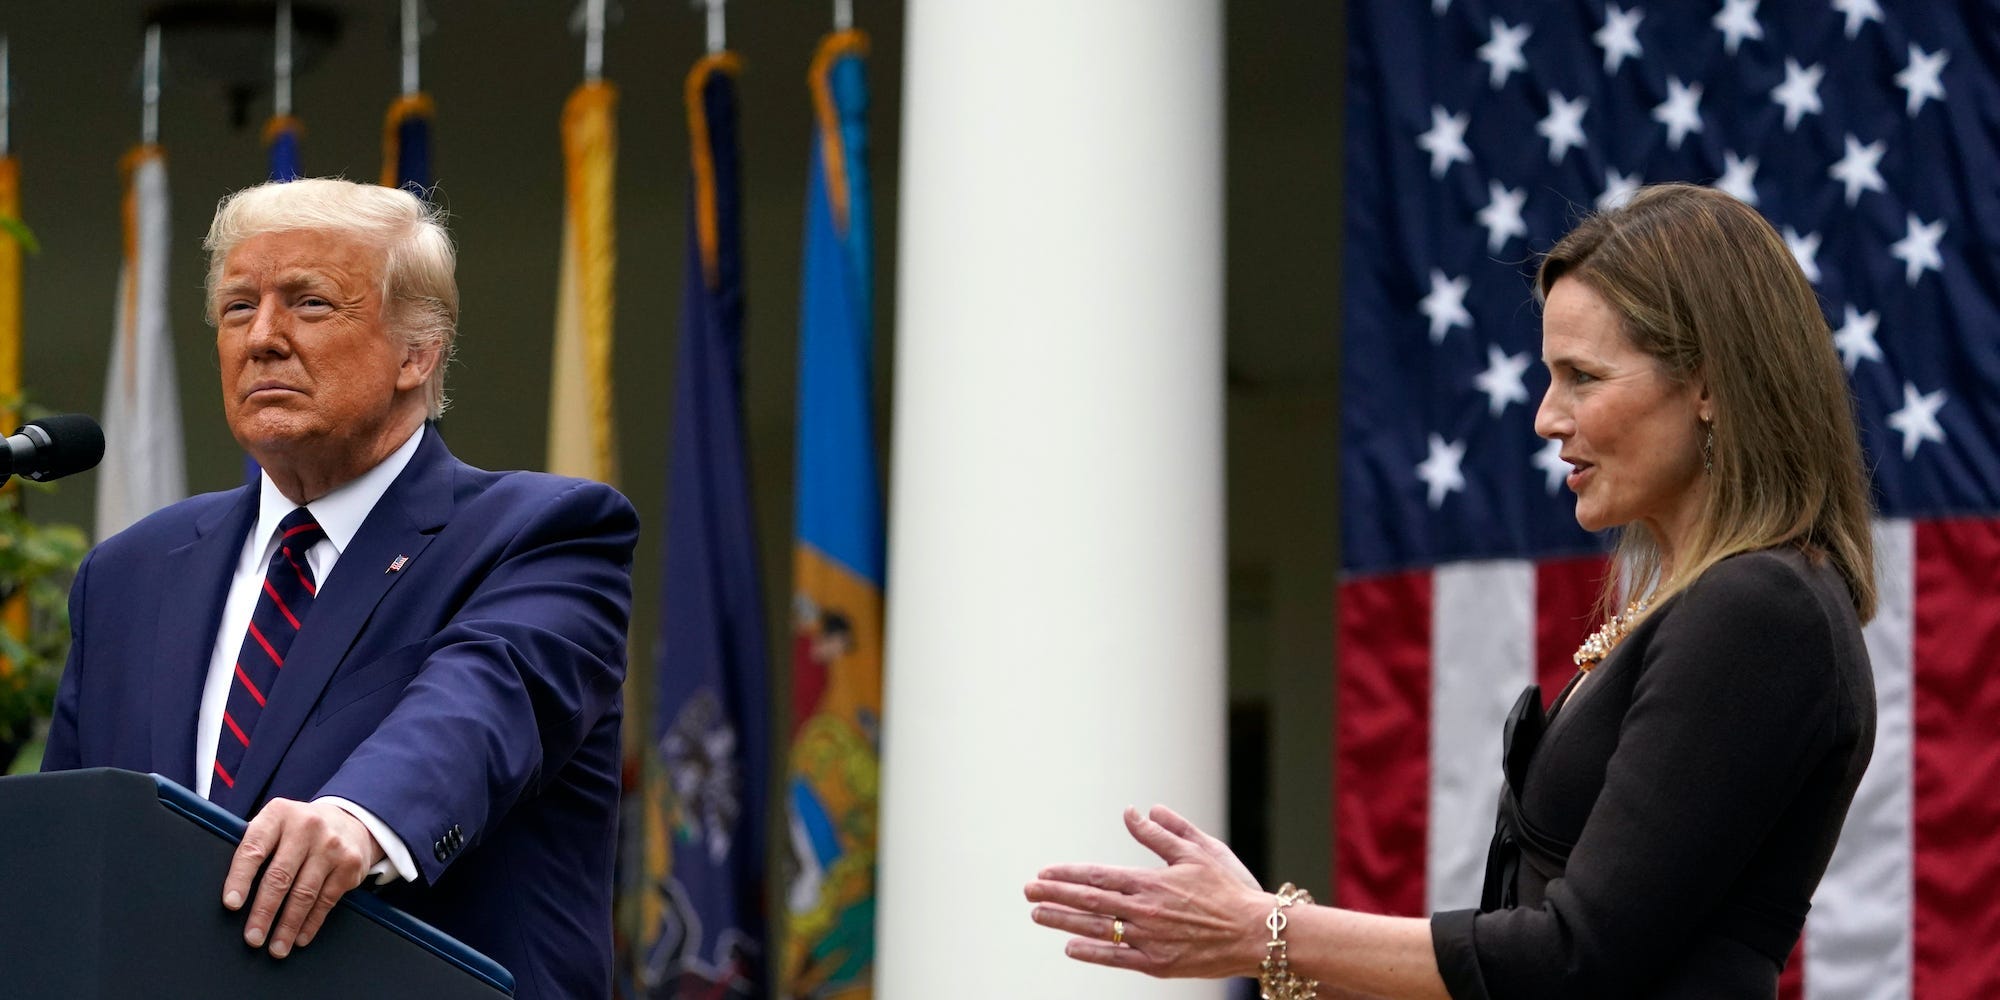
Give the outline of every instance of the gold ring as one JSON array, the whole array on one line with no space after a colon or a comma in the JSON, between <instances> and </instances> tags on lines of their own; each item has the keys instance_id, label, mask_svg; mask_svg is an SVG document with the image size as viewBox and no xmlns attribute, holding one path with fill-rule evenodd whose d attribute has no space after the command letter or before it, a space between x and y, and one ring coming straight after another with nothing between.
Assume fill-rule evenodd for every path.
<instances>
[{"instance_id":1,"label":"gold ring","mask_svg":"<svg viewBox=\"0 0 2000 1000\"><path fill-rule=\"evenodd\" d=\"M1122 919L1114 917L1112 921L1112 930L1111 943L1115 945L1122 945L1124 940L1125 925Z\"/></svg>"}]
</instances>

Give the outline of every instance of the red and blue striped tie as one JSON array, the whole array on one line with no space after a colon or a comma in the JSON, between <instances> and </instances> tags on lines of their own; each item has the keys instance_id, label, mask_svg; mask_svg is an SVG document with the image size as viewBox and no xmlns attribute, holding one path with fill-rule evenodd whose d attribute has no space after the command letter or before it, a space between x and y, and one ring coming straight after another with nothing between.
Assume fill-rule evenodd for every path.
<instances>
[{"instance_id":1,"label":"red and blue striped tie","mask_svg":"<svg viewBox=\"0 0 2000 1000\"><path fill-rule=\"evenodd\" d=\"M218 742L210 798L218 798L224 790L235 786L234 776L255 734L256 723L283 667L287 655L314 600L317 587L305 553L326 535L307 509L300 506L280 522L278 549L271 557L246 636L237 657Z\"/></svg>"}]
</instances>

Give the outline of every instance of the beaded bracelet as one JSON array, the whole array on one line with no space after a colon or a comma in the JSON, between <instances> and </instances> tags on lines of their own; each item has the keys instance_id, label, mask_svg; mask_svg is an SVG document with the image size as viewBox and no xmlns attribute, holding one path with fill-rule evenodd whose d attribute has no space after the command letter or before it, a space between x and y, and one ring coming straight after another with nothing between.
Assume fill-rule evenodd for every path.
<instances>
[{"instance_id":1,"label":"beaded bracelet","mask_svg":"<svg viewBox=\"0 0 2000 1000\"><path fill-rule=\"evenodd\" d=\"M1261 1000L1316 1000L1318 981L1303 978L1290 970L1286 943L1281 934L1289 922L1284 910L1296 903L1313 904L1310 893L1286 882L1275 894L1275 906L1265 923L1271 933L1259 978Z\"/></svg>"}]
</instances>

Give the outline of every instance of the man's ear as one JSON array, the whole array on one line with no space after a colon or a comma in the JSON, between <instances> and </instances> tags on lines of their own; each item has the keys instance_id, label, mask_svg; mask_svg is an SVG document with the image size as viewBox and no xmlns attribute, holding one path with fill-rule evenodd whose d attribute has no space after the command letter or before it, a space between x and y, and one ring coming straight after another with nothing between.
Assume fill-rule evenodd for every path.
<instances>
[{"instance_id":1,"label":"man's ear","mask_svg":"<svg viewBox=\"0 0 2000 1000\"><path fill-rule=\"evenodd\" d=\"M439 347L417 350L411 350L406 353L398 372L397 387L400 391L410 391L420 388L429 381L441 359L442 351Z\"/></svg>"}]
</instances>

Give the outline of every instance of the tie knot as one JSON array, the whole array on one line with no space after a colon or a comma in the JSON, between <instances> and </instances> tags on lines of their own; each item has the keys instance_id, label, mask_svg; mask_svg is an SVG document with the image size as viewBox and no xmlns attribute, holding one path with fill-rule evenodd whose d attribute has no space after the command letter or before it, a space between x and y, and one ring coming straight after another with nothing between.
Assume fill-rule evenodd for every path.
<instances>
[{"instance_id":1,"label":"tie knot","mask_svg":"<svg viewBox=\"0 0 2000 1000\"><path fill-rule=\"evenodd\" d=\"M302 505L286 516L279 524L279 540L281 547L301 554L325 537L325 533L309 510Z\"/></svg>"}]
</instances>

